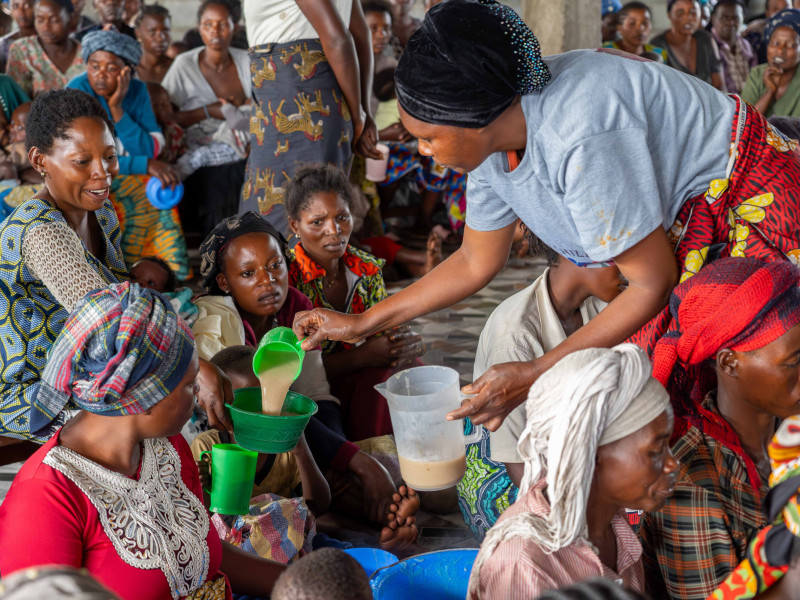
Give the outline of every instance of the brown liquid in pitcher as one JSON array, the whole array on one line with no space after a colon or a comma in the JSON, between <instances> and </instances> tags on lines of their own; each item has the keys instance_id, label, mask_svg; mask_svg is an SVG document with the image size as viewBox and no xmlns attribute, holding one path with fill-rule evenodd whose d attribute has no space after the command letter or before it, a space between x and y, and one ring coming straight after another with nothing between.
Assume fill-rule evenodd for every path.
<instances>
[{"instance_id":1,"label":"brown liquid in pitcher","mask_svg":"<svg viewBox=\"0 0 800 600\"><path fill-rule=\"evenodd\" d=\"M398 456L402 476L406 483L412 488L423 491L446 487L456 484L464 475L466 468L466 460L465 456L445 461L414 461Z\"/></svg>"},{"instance_id":2,"label":"brown liquid in pitcher","mask_svg":"<svg viewBox=\"0 0 800 600\"><path fill-rule=\"evenodd\" d=\"M260 372L258 376L261 385L262 401L262 413L269 415L280 415L288 391L294 380L300 364L300 359L295 352L276 352L272 361L272 366Z\"/></svg>"}]
</instances>

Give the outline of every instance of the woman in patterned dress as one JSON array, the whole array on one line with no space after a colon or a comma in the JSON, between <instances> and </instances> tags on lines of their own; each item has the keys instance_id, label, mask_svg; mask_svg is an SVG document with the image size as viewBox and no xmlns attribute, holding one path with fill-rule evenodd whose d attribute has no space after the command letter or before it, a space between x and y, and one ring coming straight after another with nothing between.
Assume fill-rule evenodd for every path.
<instances>
[{"instance_id":1,"label":"woman in patterned dress","mask_svg":"<svg viewBox=\"0 0 800 600\"><path fill-rule=\"evenodd\" d=\"M36 35L17 40L9 46L7 72L22 88L28 95L34 98L43 92L64 88L69 80L85 71L79 43L69 37L70 31L69 27L75 10L70 0L38 0L34 7L34 24Z\"/></svg>"},{"instance_id":2,"label":"woman in patterned dress","mask_svg":"<svg viewBox=\"0 0 800 600\"><path fill-rule=\"evenodd\" d=\"M70 402L82 409L23 465L0 510L0 570L4 576L21 569L54 564L83 568L123 599L173 600L177 599L230 600L233 592L267 598L277 577L285 570L285 565L257 557L219 539L204 505L199 472L180 430L190 415L197 390L198 357L191 331L163 296L126 281L91 293L79 301L53 345L36 402L34 421L40 424L61 413Z\"/></svg>"},{"instance_id":3,"label":"woman in patterned dress","mask_svg":"<svg viewBox=\"0 0 800 600\"><path fill-rule=\"evenodd\" d=\"M38 432L30 426L31 403L37 394L48 354L70 311L87 292L127 279L126 268L120 247L120 231L115 211L108 198L112 181L119 168L111 125L102 106L94 99L76 89L48 92L34 101L26 127L26 141L32 166L44 177L45 184L35 196L15 209L0 229L0 240L3 250L0 265L0 364L0 435L43 442L52 435L52 426Z\"/></svg>"}]
</instances>

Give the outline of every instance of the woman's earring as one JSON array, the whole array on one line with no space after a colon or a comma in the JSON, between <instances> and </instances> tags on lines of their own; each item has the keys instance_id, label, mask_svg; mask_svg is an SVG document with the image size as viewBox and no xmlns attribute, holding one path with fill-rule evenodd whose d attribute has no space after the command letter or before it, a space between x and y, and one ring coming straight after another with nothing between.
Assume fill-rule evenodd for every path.
<instances>
[{"instance_id":1,"label":"woman's earring","mask_svg":"<svg viewBox=\"0 0 800 600\"><path fill-rule=\"evenodd\" d=\"M46 177L46 173L43 169L41 172L40 170L40 174L42 178L45 178Z\"/></svg>"}]
</instances>

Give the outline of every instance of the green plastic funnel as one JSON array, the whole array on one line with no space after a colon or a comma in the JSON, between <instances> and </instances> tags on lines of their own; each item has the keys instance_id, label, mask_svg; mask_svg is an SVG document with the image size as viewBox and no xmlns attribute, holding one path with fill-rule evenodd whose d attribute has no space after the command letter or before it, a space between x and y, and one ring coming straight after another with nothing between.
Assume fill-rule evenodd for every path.
<instances>
[{"instance_id":1,"label":"green plastic funnel","mask_svg":"<svg viewBox=\"0 0 800 600\"><path fill-rule=\"evenodd\" d=\"M287 360L287 354L296 355L299 359L298 369L295 375L295 380L300 374L305 353L301 346L301 342L289 327L276 327L266 333L260 342L253 359L253 367L256 377L263 371L280 364L284 364Z\"/></svg>"},{"instance_id":2,"label":"green plastic funnel","mask_svg":"<svg viewBox=\"0 0 800 600\"><path fill-rule=\"evenodd\" d=\"M270 454L287 452L295 448L309 420L318 410L316 403L307 397L294 392L288 392L281 412L291 414L276 416L261 414L261 389L256 387L235 389L233 405L228 407L230 412L237 444L249 450Z\"/></svg>"}]
</instances>

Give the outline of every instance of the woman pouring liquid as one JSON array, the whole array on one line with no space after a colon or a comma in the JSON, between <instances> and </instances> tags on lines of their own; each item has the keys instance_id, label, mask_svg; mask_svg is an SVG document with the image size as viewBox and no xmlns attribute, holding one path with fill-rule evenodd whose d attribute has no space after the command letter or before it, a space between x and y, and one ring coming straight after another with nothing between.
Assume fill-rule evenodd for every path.
<instances>
[{"instance_id":1,"label":"woman pouring liquid","mask_svg":"<svg viewBox=\"0 0 800 600\"><path fill-rule=\"evenodd\" d=\"M506 263L518 217L552 249L582 267L615 263L630 285L599 315L551 351L533 361L495 365L464 392L477 394L467 406L450 414L453 419L468 416L494 430L523 399L531 384L560 358L582 348L612 346L630 338L649 350L670 323L664 307L675 284L703 268L712 245L724 256L746 256L782 261L800 252L800 228L793 216L800 208L800 160L795 145L743 103L675 70L621 56L610 50L579 50L542 59L535 36L511 9L490 0L450 0L433 7L403 53L395 74L400 114L405 128L419 139L420 152L449 167L469 173L467 224L462 247L424 278L359 315L344 315L320 308L298 316L293 327L308 349L325 340L355 341L462 300L485 286Z\"/></svg>"}]
</instances>

